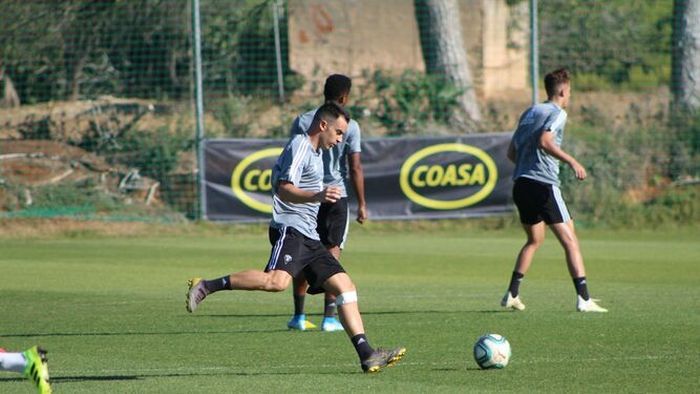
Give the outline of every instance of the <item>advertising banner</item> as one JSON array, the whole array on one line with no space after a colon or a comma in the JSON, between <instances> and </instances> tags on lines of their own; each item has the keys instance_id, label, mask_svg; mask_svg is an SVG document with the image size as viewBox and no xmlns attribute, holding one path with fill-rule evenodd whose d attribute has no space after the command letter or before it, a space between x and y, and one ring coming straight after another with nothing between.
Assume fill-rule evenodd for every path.
<instances>
[{"instance_id":1,"label":"advertising banner","mask_svg":"<svg viewBox=\"0 0 700 394\"><path fill-rule=\"evenodd\" d=\"M485 216L510 211L511 178L514 165L505 157L512 133L491 133L453 137L367 139L363 141L361 157L365 176L365 192L370 219L417 219ZM205 141L204 150L205 166L204 183L204 200L207 220L256 221L270 219L272 210L271 181L272 168L287 140L213 139ZM354 216L354 192L348 181L348 190L351 212Z\"/></svg>"}]
</instances>

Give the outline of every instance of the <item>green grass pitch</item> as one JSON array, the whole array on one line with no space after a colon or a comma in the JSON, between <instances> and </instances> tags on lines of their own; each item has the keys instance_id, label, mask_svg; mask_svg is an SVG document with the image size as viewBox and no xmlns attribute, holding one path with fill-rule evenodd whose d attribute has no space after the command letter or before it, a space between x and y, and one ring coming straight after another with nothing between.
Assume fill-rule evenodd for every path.
<instances>
[{"instance_id":1,"label":"green grass pitch","mask_svg":"<svg viewBox=\"0 0 700 394\"><path fill-rule=\"evenodd\" d=\"M695 230L651 233L580 231L590 290L611 313L585 314L574 312L575 294L563 260L563 252L550 232L520 290L528 309L523 312L502 311L498 304L507 284L515 256L523 240L520 231L481 231L473 229L412 232L354 227L342 261L356 283L368 337L373 346L407 346L408 354L400 364L375 375L362 375L355 352L344 333L290 332L284 327L292 309L290 292L271 294L252 292L222 292L209 297L195 314L187 314L183 305L187 279L192 276L216 277L245 268L263 268L269 252L266 230L256 226L211 234L123 237L91 236L0 240L0 347L17 351L38 343L49 349L50 367L55 393L355 392L697 392L700 382L700 243ZM478 336L491 331L508 337L514 352L509 366L503 370L480 371L473 360L471 346ZM28 383L12 373L0 373L0 393L32 392ZM313 321L319 323L323 297L307 297L307 309Z\"/></svg>"}]
</instances>

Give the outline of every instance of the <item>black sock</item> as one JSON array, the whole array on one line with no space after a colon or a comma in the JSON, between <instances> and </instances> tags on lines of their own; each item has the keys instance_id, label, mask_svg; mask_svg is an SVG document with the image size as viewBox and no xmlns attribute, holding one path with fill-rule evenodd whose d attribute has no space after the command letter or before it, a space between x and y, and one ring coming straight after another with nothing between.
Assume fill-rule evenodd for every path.
<instances>
[{"instance_id":1,"label":"black sock","mask_svg":"<svg viewBox=\"0 0 700 394\"><path fill-rule=\"evenodd\" d=\"M212 280L204 280L204 287L211 293L216 292L222 290L232 290L231 281L230 283L230 278L227 274L227 276Z\"/></svg>"},{"instance_id":2,"label":"black sock","mask_svg":"<svg viewBox=\"0 0 700 394\"><path fill-rule=\"evenodd\" d=\"M588 291L587 286L586 277L581 277L577 278L573 278L573 280L576 290L577 294L582 297L585 301L588 301L590 297Z\"/></svg>"},{"instance_id":3,"label":"black sock","mask_svg":"<svg viewBox=\"0 0 700 394\"><path fill-rule=\"evenodd\" d=\"M304 309L305 295L303 294L301 295L295 294L293 295L294 299L294 313L295 315L299 315L304 314Z\"/></svg>"},{"instance_id":4,"label":"black sock","mask_svg":"<svg viewBox=\"0 0 700 394\"><path fill-rule=\"evenodd\" d=\"M370 356L374 350L370 345L364 333L363 334L359 334L352 337L351 341L357 352L360 360L365 360L370 357Z\"/></svg>"},{"instance_id":5,"label":"black sock","mask_svg":"<svg viewBox=\"0 0 700 394\"><path fill-rule=\"evenodd\" d=\"M335 317L336 313L336 303L334 298L325 298L324 303L324 317Z\"/></svg>"},{"instance_id":6,"label":"black sock","mask_svg":"<svg viewBox=\"0 0 700 394\"><path fill-rule=\"evenodd\" d=\"M519 287L522 280L524 276L525 275L516 271L513 271L511 279L509 286L509 291L512 296L514 298L518 296L519 292Z\"/></svg>"}]
</instances>

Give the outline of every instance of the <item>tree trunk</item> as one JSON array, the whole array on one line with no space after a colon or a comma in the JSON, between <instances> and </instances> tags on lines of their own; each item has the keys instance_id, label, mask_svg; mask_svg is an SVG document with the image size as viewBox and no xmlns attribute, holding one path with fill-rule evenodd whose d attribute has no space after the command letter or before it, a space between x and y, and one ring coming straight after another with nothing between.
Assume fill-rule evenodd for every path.
<instances>
[{"instance_id":1,"label":"tree trunk","mask_svg":"<svg viewBox=\"0 0 700 394\"><path fill-rule=\"evenodd\" d=\"M673 46L672 73L672 86L675 104L678 109L693 112L700 112L700 0L675 0L674 5Z\"/></svg>"},{"instance_id":2,"label":"tree trunk","mask_svg":"<svg viewBox=\"0 0 700 394\"><path fill-rule=\"evenodd\" d=\"M467 59L462 36L459 7L456 0L414 0L416 19L418 23L422 51L427 73L444 77L464 92L459 99L459 108L452 115L452 119L470 132L475 131L477 123L481 121L481 115L475 92L472 75Z\"/></svg>"},{"instance_id":3,"label":"tree trunk","mask_svg":"<svg viewBox=\"0 0 700 394\"><path fill-rule=\"evenodd\" d=\"M2 82L3 88L2 96L0 96L0 108L4 107L8 108L13 107L18 107L21 105L19 96L15 88L10 77L5 73L3 68L0 67L0 82Z\"/></svg>"}]
</instances>

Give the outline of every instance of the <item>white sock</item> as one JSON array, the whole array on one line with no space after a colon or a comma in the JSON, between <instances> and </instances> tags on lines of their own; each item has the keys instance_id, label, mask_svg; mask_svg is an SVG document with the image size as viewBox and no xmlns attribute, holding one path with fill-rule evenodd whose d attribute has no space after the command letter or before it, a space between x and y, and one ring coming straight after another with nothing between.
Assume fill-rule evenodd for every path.
<instances>
[{"instance_id":1,"label":"white sock","mask_svg":"<svg viewBox=\"0 0 700 394\"><path fill-rule=\"evenodd\" d=\"M23 373L27 363L22 353L18 353L0 352L0 370L5 371L9 371L14 372Z\"/></svg>"}]
</instances>

